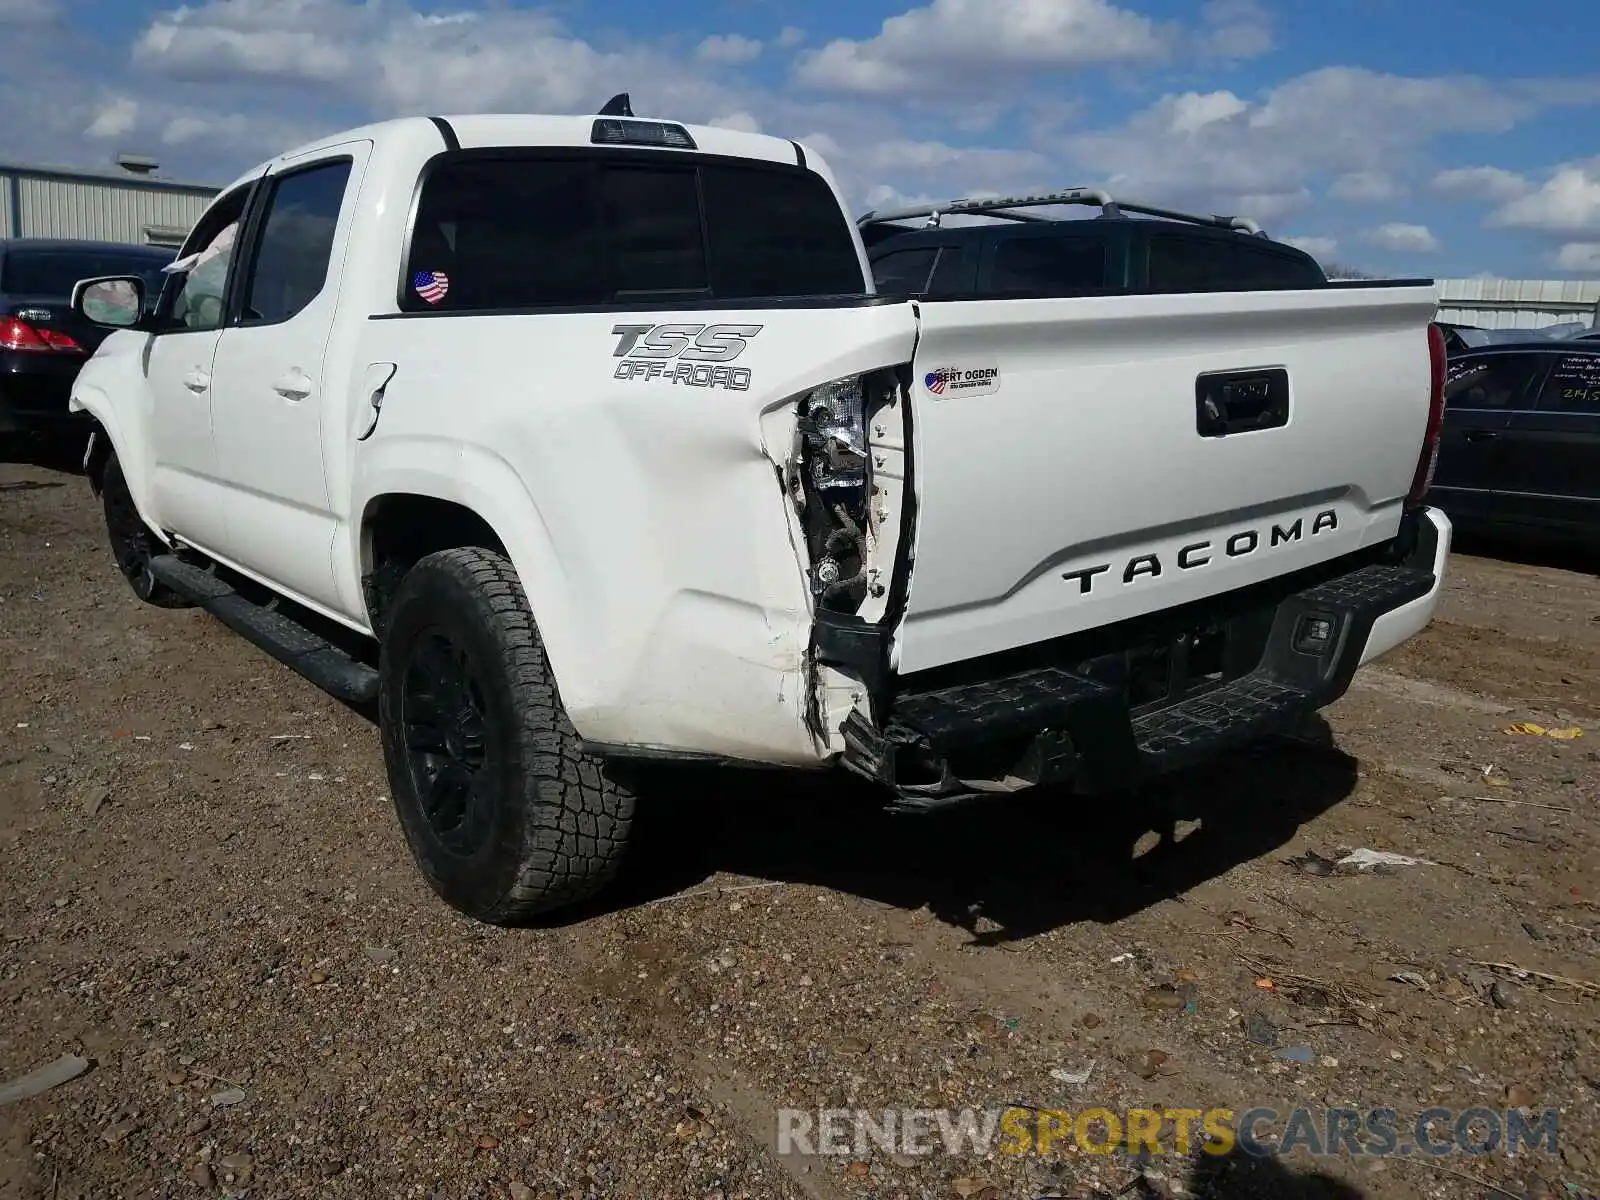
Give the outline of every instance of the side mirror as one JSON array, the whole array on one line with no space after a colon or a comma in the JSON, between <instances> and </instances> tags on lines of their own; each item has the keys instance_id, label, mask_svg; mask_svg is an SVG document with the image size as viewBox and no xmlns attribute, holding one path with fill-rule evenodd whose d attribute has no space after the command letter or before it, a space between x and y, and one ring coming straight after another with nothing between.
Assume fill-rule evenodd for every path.
<instances>
[{"instance_id":1,"label":"side mirror","mask_svg":"<svg viewBox=\"0 0 1600 1200\"><path fill-rule=\"evenodd\" d=\"M132 328L138 326L145 315L145 283L139 276L109 276L81 280L74 285L71 302L73 311L95 324L116 329Z\"/></svg>"}]
</instances>

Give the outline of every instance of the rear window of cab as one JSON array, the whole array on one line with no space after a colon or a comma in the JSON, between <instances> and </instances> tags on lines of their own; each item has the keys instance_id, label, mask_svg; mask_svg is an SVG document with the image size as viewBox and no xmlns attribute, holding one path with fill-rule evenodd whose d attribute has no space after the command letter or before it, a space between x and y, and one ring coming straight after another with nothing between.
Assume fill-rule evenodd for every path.
<instances>
[{"instance_id":1,"label":"rear window of cab","mask_svg":"<svg viewBox=\"0 0 1600 1200\"><path fill-rule=\"evenodd\" d=\"M850 225L835 195L822 177L798 167L660 154L467 151L442 156L428 169L421 184L399 298L402 312L619 306L698 301L744 301L862 294L867 290Z\"/></svg>"}]
</instances>

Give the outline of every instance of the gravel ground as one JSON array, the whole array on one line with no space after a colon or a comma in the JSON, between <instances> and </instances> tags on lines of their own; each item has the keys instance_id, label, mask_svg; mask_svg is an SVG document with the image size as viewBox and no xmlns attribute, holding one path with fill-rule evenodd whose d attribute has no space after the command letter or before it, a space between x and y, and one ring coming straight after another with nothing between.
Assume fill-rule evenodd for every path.
<instances>
[{"instance_id":1,"label":"gravel ground","mask_svg":"<svg viewBox=\"0 0 1600 1200\"><path fill-rule=\"evenodd\" d=\"M604 906L536 930L471 925L438 902L413 868L392 814L375 729L203 615L141 607L113 572L97 508L82 480L35 468L0 469L0 1084L70 1053L91 1060L86 1074L0 1110L0 1199L147 1197L746 1198L1157 1196L1381 1198L1576 1195L1600 1189L1600 986L1600 910L1600 591L1592 567L1458 554L1442 616L1423 637L1361 673L1350 695L1302 734L1223 761L1142 796L1153 829L1133 845L1110 840L1096 806L1055 793L929 818L888 818L849 780L685 773L645 796L639 857ZM1048 1109L1394 1107L1402 1136L1427 1107L1556 1110L1560 1148L1510 1156L1159 1156L1145 1161L1083 1152L1068 1139L1046 1154L778 1153L779 1108L1001 1108L1014 1103ZM1360 872L1321 864L1362 847L1427 861ZM1505 730L1518 721L1586 733L1571 740Z\"/></svg>"}]
</instances>

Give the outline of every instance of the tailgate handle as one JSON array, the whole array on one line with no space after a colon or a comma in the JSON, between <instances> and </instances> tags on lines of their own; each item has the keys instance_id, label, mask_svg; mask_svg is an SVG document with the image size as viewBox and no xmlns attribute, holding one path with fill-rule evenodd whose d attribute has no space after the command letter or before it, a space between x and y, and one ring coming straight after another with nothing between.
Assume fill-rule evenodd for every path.
<instances>
[{"instance_id":1,"label":"tailgate handle","mask_svg":"<svg viewBox=\"0 0 1600 1200\"><path fill-rule=\"evenodd\" d=\"M1286 426L1289 414L1289 383L1287 371L1279 367L1247 371L1209 372L1196 377L1196 428L1201 437L1213 438Z\"/></svg>"}]
</instances>

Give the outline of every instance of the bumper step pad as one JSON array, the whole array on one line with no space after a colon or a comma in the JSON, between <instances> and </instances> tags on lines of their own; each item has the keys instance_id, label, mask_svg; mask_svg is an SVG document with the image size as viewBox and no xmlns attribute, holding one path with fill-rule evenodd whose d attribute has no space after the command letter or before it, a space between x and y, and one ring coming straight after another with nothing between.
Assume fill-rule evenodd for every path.
<instances>
[{"instance_id":1,"label":"bumper step pad","mask_svg":"<svg viewBox=\"0 0 1600 1200\"><path fill-rule=\"evenodd\" d=\"M1248 673L1160 707L1132 712L1122 691L1058 666L1037 667L1007 676L895 696L887 723L881 730L856 711L843 726L846 768L893 787L899 809L918 810L1048 782L1070 782L1076 791L1093 793L1113 790L1248 744L1286 728L1345 693L1376 617L1429 593L1436 582L1431 571L1375 563L1290 595L1277 604L1260 662Z\"/></svg>"},{"instance_id":2,"label":"bumper step pad","mask_svg":"<svg viewBox=\"0 0 1600 1200\"><path fill-rule=\"evenodd\" d=\"M1205 755L1226 747L1247 744L1275 730L1282 715L1303 713L1310 698L1308 694L1255 672L1195 697L1135 719L1132 729L1143 765L1158 772L1181 764L1193 750Z\"/></svg>"},{"instance_id":3,"label":"bumper step pad","mask_svg":"<svg viewBox=\"0 0 1600 1200\"><path fill-rule=\"evenodd\" d=\"M378 691L378 671L359 662L284 613L252 602L215 574L171 555L161 555L150 560L149 571L157 580L194 603L257 646L338 699L357 705L375 701Z\"/></svg>"}]
</instances>

